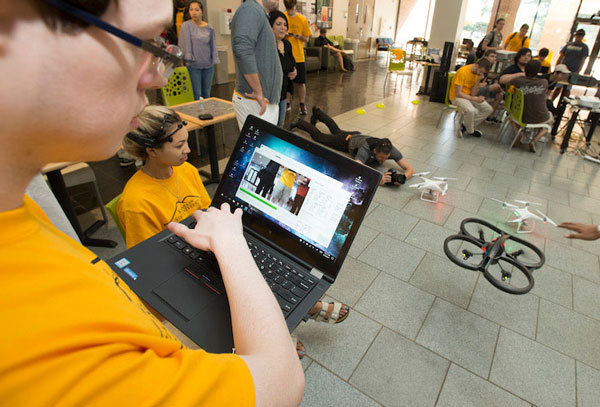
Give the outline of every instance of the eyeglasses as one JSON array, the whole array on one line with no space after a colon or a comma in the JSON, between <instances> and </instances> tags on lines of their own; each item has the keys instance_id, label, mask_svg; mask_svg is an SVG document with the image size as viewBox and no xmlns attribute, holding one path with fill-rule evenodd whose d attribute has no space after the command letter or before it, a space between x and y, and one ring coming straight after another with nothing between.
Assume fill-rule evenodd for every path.
<instances>
[{"instance_id":1,"label":"eyeglasses","mask_svg":"<svg viewBox=\"0 0 600 407\"><path fill-rule=\"evenodd\" d=\"M45 0L49 3L69 14L87 23L95 26L125 41L150 53L158 60L156 64L158 73L168 79L175 69L181 62L183 54L180 48L171 44L167 45L162 37L157 37L153 43L143 40L112 25L87 12L77 8L61 0Z\"/></svg>"}]
</instances>

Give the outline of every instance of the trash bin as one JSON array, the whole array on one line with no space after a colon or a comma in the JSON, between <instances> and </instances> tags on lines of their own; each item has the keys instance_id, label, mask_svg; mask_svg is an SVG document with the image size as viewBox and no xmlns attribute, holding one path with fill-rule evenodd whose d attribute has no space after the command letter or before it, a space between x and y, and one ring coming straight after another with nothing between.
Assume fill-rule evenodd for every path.
<instances>
[{"instance_id":1,"label":"trash bin","mask_svg":"<svg viewBox=\"0 0 600 407\"><path fill-rule=\"evenodd\" d=\"M223 84L229 82L228 63L228 48L226 45L217 46L218 56L221 63L216 65L215 66L214 84Z\"/></svg>"}]
</instances>

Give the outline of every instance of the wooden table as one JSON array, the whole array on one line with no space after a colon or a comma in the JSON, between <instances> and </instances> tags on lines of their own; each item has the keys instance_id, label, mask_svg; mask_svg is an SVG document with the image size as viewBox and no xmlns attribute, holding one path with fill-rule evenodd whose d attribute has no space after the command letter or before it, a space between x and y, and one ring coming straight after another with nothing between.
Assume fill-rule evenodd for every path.
<instances>
[{"instance_id":1,"label":"wooden table","mask_svg":"<svg viewBox=\"0 0 600 407\"><path fill-rule=\"evenodd\" d=\"M176 111L182 118L188 122L187 129L190 131L195 130L206 129L208 140L208 151L211 170L209 174L199 169L199 173L209 178L204 184L220 183L220 175L218 163L217 149L214 125L231 119L235 119L235 114L233 110L233 103L230 101L214 97L178 105L170 106L170 108ZM198 114L208 113L213 115L213 119L207 120L199 120Z\"/></svg>"},{"instance_id":2,"label":"wooden table","mask_svg":"<svg viewBox=\"0 0 600 407\"><path fill-rule=\"evenodd\" d=\"M105 239L95 239L88 236L93 233L101 226L105 224L105 220L98 220L84 231L79 222L66 187L61 171L63 169L74 163L70 162L63 162L48 164L41 169L41 173L46 175L51 189L56 198L68 219L83 245L87 246L102 247L117 247L117 242Z\"/></svg>"},{"instance_id":3,"label":"wooden table","mask_svg":"<svg viewBox=\"0 0 600 407\"><path fill-rule=\"evenodd\" d=\"M433 63L425 61L416 61L417 64L420 64L428 68L427 69L424 85L421 86L421 88L417 94L418 95L429 95L429 83L430 75L432 68L439 68L441 64L435 63Z\"/></svg>"}]
</instances>

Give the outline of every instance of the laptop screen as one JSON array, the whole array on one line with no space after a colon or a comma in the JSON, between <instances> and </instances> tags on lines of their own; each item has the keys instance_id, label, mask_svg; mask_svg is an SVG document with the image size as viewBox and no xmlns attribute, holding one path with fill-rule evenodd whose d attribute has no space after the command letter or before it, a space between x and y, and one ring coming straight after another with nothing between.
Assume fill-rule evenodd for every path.
<instances>
[{"instance_id":1,"label":"laptop screen","mask_svg":"<svg viewBox=\"0 0 600 407\"><path fill-rule=\"evenodd\" d=\"M381 178L381 173L351 159L294 134L272 125L253 116L249 116L232 153L223 177L213 201L213 206L219 206L224 202L244 210L244 225L282 249L335 278L341 266Z\"/></svg>"}]
</instances>

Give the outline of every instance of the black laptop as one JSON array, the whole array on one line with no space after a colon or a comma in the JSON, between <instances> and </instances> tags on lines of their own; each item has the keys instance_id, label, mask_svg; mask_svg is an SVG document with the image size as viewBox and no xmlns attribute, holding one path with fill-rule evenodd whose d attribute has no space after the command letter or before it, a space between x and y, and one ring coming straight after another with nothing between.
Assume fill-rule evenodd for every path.
<instances>
[{"instance_id":1,"label":"black laptop","mask_svg":"<svg viewBox=\"0 0 600 407\"><path fill-rule=\"evenodd\" d=\"M381 173L334 151L275 126L256 117L248 116L212 202L212 206L219 207L225 201L233 208L243 208L244 235L258 267L278 301L290 331L294 329L335 280L381 179ZM166 229L112 259L108 263L134 292L201 347L209 352L224 353L232 351L233 343L228 300L217 263L212 253L195 249ZM191 228L195 225L193 217L182 222Z\"/></svg>"}]
</instances>

